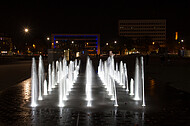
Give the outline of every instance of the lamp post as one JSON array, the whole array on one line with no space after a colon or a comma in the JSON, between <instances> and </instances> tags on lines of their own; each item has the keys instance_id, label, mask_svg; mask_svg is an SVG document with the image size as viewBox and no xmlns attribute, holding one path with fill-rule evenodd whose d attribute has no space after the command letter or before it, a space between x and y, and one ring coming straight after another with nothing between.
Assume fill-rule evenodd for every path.
<instances>
[{"instance_id":1,"label":"lamp post","mask_svg":"<svg viewBox=\"0 0 190 126\"><path fill-rule=\"evenodd\" d=\"M24 29L25 33L28 33L30 31L28 30L30 29L26 28Z\"/></svg>"},{"instance_id":2,"label":"lamp post","mask_svg":"<svg viewBox=\"0 0 190 126\"><path fill-rule=\"evenodd\" d=\"M48 37L46 38L48 45L48 49L50 49L51 45L52 44L48 41L50 41L50 37Z\"/></svg>"},{"instance_id":3,"label":"lamp post","mask_svg":"<svg viewBox=\"0 0 190 126\"><path fill-rule=\"evenodd\" d=\"M28 52L29 51L27 47L28 45L29 47L28 42L27 38L29 37L25 36L29 33L29 29L28 28L24 28L25 37L25 41L24 44L25 42L24 47L25 45L24 51ZM25 49L26 49L26 50L25 51Z\"/></svg>"},{"instance_id":4,"label":"lamp post","mask_svg":"<svg viewBox=\"0 0 190 126\"><path fill-rule=\"evenodd\" d=\"M181 49L184 50L184 40L181 40Z\"/></svg>"}]
</instances>

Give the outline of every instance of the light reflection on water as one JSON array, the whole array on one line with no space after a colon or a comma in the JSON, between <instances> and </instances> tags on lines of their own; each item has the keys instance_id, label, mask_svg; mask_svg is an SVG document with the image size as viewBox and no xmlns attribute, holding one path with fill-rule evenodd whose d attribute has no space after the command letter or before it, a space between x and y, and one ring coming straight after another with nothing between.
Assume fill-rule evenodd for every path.
<instances>
[{"instance_id":1,"label":"light reflection on water","mask_svg":"<svg viewBox=\"0 0 190 126\"><path fill-rule=\"evenodd\" d=\"M90 125L94 123L97 123L101 125L105 123L112 124L116 124L121 122L117 120L119 120L123 121L123 122L129 118L132 124L139 124L143 125L144 121L144 112L134 112L134 111L129 114L126 113L130 113L125 110L125 112L120 112L122 111L117 109L119 108L115 108L109 113L108 111L100 112L102 113L96 112L92 112L91 110L85 111L85 110L80 113L85 113L85 116L82 115L82 118L80 115L79 121L80 125L82 120L82 124L86 125ZM25 116L30 118L29 121L31 118L31 124L39 124L46 121L48 119L55 118L51 121L58 123L59 125L70 124L76 124L77 120L77 116L73 117L72 115L75 114L76 116L79 112L78 111L66 108L55 108L51 109L47 107L48 108L40 108L36 107L38 108L32 108L21 112L23 116L25 113ZM21 83L22 87L22 93L23 100L25 100L21 106L25 105L30 101L31 89L31 79L27 79ZM152 79L150 82L151 89L153 90L155 86L155 81ZM95 116L94 115L94 114L99 115L101 118L101 120L105 120L105 122L100 122L95 118L99 118Z\"/></svg>"},{"instance_id":2,"label":"light reflection on water","mask_svg":"<svg viewBox=\"0 0 190 126\"><path fill-rule=\"evenodd\" d=\"M152 79L150 81L150 88L153 89L154 89L155 85L155 81L156 80Z\"/></svg>"},{"instance_id":3,"label":"light reflection on water","mask_svg":"<svg viewBox=\"0 0 190 126\"><path fill-rule=\"evenodd\" d=\"M31 79L28 79L22 82L23 86L23 93L22 91L23 98L24 100L29 101L29 100L31 96Z\"/></svg>"},{"instance_id":4,"label":"light reflection on water","mask_svg":"<svg viewBox=\"0 0 190 126\"><path fill-rule=\"evenodd\" d=\"M150 95L154 95L155 84L156 84L154 79L152 79L148 82L150 82Z\"/></svg>"}]
</instances>

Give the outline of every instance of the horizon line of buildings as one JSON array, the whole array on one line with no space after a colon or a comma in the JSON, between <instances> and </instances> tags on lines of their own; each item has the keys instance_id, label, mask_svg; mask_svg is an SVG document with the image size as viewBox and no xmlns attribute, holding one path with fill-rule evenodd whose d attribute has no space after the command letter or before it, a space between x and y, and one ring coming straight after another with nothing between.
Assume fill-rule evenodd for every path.
<instances>
[{"instance_id":1,"label":"horizon line of buildings","mask_svg":"<svg viewBox=\"0 0 190 126\"><path fill-rule=\"evenodd\" d=\"M119 37L124 37L131 40L138 45L139 44L141 45L146 41L152 42L149 44L153 43L151 44L159 45L159 47L166 47L166 19L136 19L138 20L132 19L121 19L123 20L118 20L118 33ZM100 54L100 34L66 34L62 33L64 34L51 34L51 48L64 48L70 44L74 45L71 47L75 47L79 49L82 49L82 51L87 51L91 54ZM0 34L0 52L5 51L11 51L13 48L11 37L8 37L4 35ZM7 46L5 49L5 45L9 45L9 50Z\"/></svg>"}]
</instances>

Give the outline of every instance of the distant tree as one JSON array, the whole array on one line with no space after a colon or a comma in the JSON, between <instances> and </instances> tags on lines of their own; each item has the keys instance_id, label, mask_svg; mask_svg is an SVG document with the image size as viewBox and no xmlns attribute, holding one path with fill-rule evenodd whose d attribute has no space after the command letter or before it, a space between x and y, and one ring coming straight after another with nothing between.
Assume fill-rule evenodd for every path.
<instances>
[{"instance_id":1,"label":"distant tree","mask_svg":"<svg viewBox=\"0 0 190 126\"><path fill-rule=\"evenodd\" d=\"M147 36L142 39L138 39L135 43L135 48L139 51L143 53L147 53L149 50L149 46L152 45L153 40L149 37Z\"/></svg>"},{"instance_id":2,"label":"distant tree","mask_svg":"<svg viewBox=\"0 0 190 126\"><path fill-rule=\"evenodd\" d=\"M121 53L122 55L125 49L130 50L133 48L134 41L133 40L123 36L119 37L119 38L117 51L118 49Z\"/></svg>"}]
</instances>

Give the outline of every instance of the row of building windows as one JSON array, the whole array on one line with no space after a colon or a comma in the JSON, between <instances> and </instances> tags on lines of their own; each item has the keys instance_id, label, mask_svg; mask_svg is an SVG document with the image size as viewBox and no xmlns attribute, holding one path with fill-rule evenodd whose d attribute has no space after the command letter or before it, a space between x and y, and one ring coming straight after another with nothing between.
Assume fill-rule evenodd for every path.
<instances>
[{"instance_id":1,"label":"row of building windows","mask_svg":"<svg viewBox=\"0 0 190 126\"><path fill-rule=\"evenodd\" d=\"M154 28L152 29L160 28L164 28L165 30L166 26L120 26L120 29L133 29L134 28L145 29Z\"/></svg>"},{"instance_id":2,"label":"row of building windows","mask_svg":"<svg viewBox=\"0 0 190 126\"><path fill-rule=\"evenodd\" d=\"M160 40L151 39L153 43L154 42L164 42L166 40L162 40L158 39ZM145 39L141 39L139 38L134 40L139 41L143 40Z\"/></svg>"},{"instance_id":3,"label":"row of building windows","mask_svg":"<svg viewBox=\"0 0 190 126\"><path fill-rule=\"evenodd\" d=\"M97 50L97 48L95 47L86 47L86 49L91 50Z\"/></svg>"},{"instance_id":4,"label":"row of building windows","mask_svg":"<svg viewBox=\"0 0 190 126\"><path fill-rule=\"evenodd\" d=\"M73 41L75 43L83 43L87 42L92 43L96 43L98 41L96 40L90 40L92 39L88 40L87 39L85 40L81 40L69 39L71 40L67 39L64 40L60 39L56 39L53 41L66 42L71 43Z\"/></svg>"},{"instance_id":5,"label":"row of building windows","mask_svg":"<svg viewBox=\"0 0 190 126\"><path fill-rule=\"evenodd\" d=\"M120 23L120 25L166 25L166 23Z\"/></svg>"},{"instance_id":6,"label":"row of building windows","mask_svg":"<svg viewBox=\"0 0 190 126\"><path fill-rule=\"evenodd\" d=\"M124 32L126 33L121 33L119 34L130 35L165 35L167 33L151 33L153 32L149 33L143 33L145 32L139 33L130 33L132 32L128 33Z\"/></svg>"},{"instance_id":7,"label":"row of building windows","mask_svg":"<svg viewBox=\"0 0 190 126\"><path fill-rule=\"evenodd\" d=\"M92 43L88 42L86 43L76 43L70 44L70 46L79 47L89 46L92 47L96 47L98 45L96 43ZM57 42L54 44L64 46L68 46L68 43L58 42Z\"/></svg>"},{"instance_id":8,"label":"row of building windows","mask_svg":"<svg viewBox=\"0 0 190 126\"><path fill-rule=\"evenodd\" d=\"M120 30L120 32L165 32L164 28L163 30L137 30L131 29L133 30Z\"/></svg>"},{"instance_id":9,"label":"row of building windows","mask_svg":"<svg viewBox=\"0 0 190 126\"><path fill-rule=\"evenodd\" d=\"M164 38L150 38L151 41L156 42L165 42L167 40ZM135 38L131 37L127 37L127 38L137 41L139 41L147 39L148 38L142 37L137 37Z\"/></svg>"},{"instance_id":10,"label":"row of building windows","mask_svg":"<svg viewBox=\"0 0 190 126\"><path fill-rule=\"evenodd\" d=\"M143 34L142 36L134 36L136 37L129 35L131 36L127 35L125 34L127 33L120 33L121 36L129 37L134 38L139 38L137 37L143 38ZM164 36L145 36L144 34L144 38L148 38L146 37L153 38L167 38Z\"/></svg>"}]
</instances>

